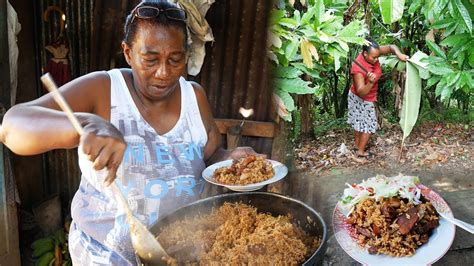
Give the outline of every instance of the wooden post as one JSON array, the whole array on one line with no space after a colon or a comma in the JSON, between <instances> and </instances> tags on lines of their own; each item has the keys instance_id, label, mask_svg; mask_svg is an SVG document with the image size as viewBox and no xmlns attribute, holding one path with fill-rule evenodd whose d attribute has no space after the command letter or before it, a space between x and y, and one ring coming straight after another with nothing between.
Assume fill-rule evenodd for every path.
<instances>
[{"instance_id":1,"label":"wooden post","mask_svg":"<svg viewBox=\"0 0 474 266\"><path fill-rule=\"evenodd\" d=\"M239 125L235 125L227 128L227 135L226 133L227 141L227 149L234 149L240 145L242 137L241 133L241 129Z\"/></svg>"}]
</instances>

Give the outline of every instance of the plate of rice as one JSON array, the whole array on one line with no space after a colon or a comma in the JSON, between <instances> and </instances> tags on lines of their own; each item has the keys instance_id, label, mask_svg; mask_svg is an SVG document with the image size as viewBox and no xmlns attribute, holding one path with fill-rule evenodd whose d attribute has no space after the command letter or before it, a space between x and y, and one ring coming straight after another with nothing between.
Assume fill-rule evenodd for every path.
<instances>
[{"instance_id":1,"label":"plate of rice","mask_svg":"<svg viewBox=\"0 0 474 266\"><path fill-rule=\"evenodd\" d=\"M223 186L231 190L241 192L254 191L260 189L264 186L278 181L285 177L288 172L288 168L281 163L273 160L266 159L259 156L251 155L235 160L228 160L219 162L207 167L203 172L202 175L206 181L216 185Z\"/></svg>"},{"instance_id":2,"label":"plate of rice","mask_svg":"<svg viewBox=\"0 0 474 266\"><path fill-rule=\"evenodd\" d=\"M392 177L380 175L368 179L358 184L348 184L341 199L336 205L333 215L333 226L336 239L346 253L359 262L365 265L429 265L440 259L449 249L454 239L455 231L455 226L438 215L437 210L441 210L445 215L453 216L452 212L447 203L436 192L421 184L418 177L412 176L399 175Z\"/></svg>"}]
</instances>

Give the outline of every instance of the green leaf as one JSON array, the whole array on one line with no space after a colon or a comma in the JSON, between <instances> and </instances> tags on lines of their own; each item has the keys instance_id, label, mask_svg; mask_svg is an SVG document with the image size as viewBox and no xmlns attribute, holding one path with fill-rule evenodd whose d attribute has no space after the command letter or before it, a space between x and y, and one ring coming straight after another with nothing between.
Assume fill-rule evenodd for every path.
<instances>
[{"instance_id":1,"label":"green leaf","mask_svg":"<svg viewBox=\"0 0 474 266\"><path fill-rule=\"evenodd\" d=\"M310 22L316 14L317 8L316 6L311 6L313 7L308 8L307 12L304 13L301 19L301 24L304 25L310 23Z\"/></svg>"},{"instance_id":2,"label":"green leaf","mask_svg":"<svg viewBox=\"0 0 474 266\"><path fill-rule=\"evenodd\" d=\"M276 56L278 61L280 65L284 66L288 66L289 64L289 62L285 54L283 53L276 53Z\"/></svg>"},{"instance_id":3,"label":"green leaf","mask_svg":"<svg viewBox=\"0 0 474 266\"><path fill-rule=\"evenodd\" d=\"M448 65L444 64L430 64L428 67L429 71L434 74L437 75L444 75L449 74L453 72L452 68Z\"/></svg>"},{"instance_id":4,"label":"green leaf","mask_svg":"<svg viewBox=\"0 0 474 266\"><path fill-rule=\"evenodd\" d=\"M435 23L431 25L431 28L435 29L439 29L446 28L449 26L453 25L456 21L452 18L450 18L452 17L436 21Z\"/></svg>"},{"instance_id":5,"label":"green leaf","mask_svg":"<svg viewBox=\"0 0 474 266\"><path fill-rule=\"evenodd\" d=\"M468 61L470 66L472 67L470 68L474 68L474 53L469 53L469 61Z\"/></svg>"},{"instance_id":6,"label":"green leaf","mask_svg":"<svg viewBox=\"0 0 474 266\"><path fill-rule=\"evenodd\" d=\"M455 72L446 76L446 87L450 87L454 85L459 79L461 75L461 72Z\"/></svg>"},{"instance_id":7,"label":"green leaf","mask_svg":"<svg viewBox=\"0 0 474 266\"><path fill-rule=\"evenodd\" d=\"M450 36L458 27L458 23L454 23L452 24L446 28L447 29L443 32L442 36L445 37Z\"/></svg>"},{"instance_id":8,"label":"green leaf","mask_svg":"<svg viewBox=\"0 0 474 266\"><path fill-rule=\"evenodd\" d=\"M320 31L320 30L316 32L316 34L320 41L327 43L330 43L334 41L334 37L331 36L322 31Z\"/></svg>"},{"instance_id":9,"label":"green leaf","mask_svg":"<svg viewBox=\"0 0 474 266\"><path fill-rule=\"evenodd\" d=\"M344 51L349 52L349 47L346 42L339 40L337 42L341 47Z\"/></svg>"},{"instance_id":10,"label":"green leaf","mask_svg":"<svg viewBox=\"0 0 474 266\"><path fill-rule=\"evenodd\" d=\"M294 103L294 101L290 94L287 92L280 90L276 89L278 90L275 90L275 93L280 97L284 104L287 109L288 112L294 111L296 109Z\"/></svg>"},{"instance_id":11,"label":"green leaf","mask_svg":"<svg viewBox=\"0 0 474 266\"><path fill-rule=\"evenodd\" d=\"M430 49L432 51L438 56L443 57L441 58L447 59L445 54L441 48L435 43L429 40L426 40L426 43Z\"/></svg>"},{"instance_id":12,"label":"green leaf","mask_svg":"<svg viewBox=\"0 0 474 266\"><path fill-rule=\"evenodd\" d=\"M417 120L420 105L421 97L421 80L419 76L417 67L409 61L406 65L406 77L402 108L401 113L400 124L403 132L402 145L407 137L411 132Z\"/></svg>"},{"instance_id":13,"label":"green leaf","mask_svg":"<svg viewBox=\"0 0 474 266\"><path fill-rule=\"evenodd\" d=\"M452 35L446 38L442 41L440 43L441 46L446 46L451 47L456 46L460 46L465 44L471 40L472 40L471 35L467 33L464 33L460 34Z\"/></svg>"},{"instance_id":14,"label":"green leaf","mask_svg":"<svg viewBox=\"0 0 474 266\"><path fill-rule=\"evenodd\" d=\"M432 77L428 79L427 84L427 86L428 88L439 82L441 80L442 76L432 76Z\"/></svg>"},{"instance_id":15,"label":"green leaf","mask_svg":"<svg viewBox=\"0 0 474 266\"><path fill-rule=\"evenodd\" d=\"M466 57L466 52L464 51L461 52L456 55L456 58L458 65L459 68L462 69L467 56Z\"/></svg>"},{"instance_id":16,"label":"green leaf","mask_svg":"<svg viewBox=\"0 0 474 266\"><path fill-rule=\"evenodd\" d=\"M296 38L288 42L287 46L285 48L285 54L288 61L292 61L293 59L297 53L299 44L299 40Z\"/></svg>"},{"instance_id":17,"label":"green leaf","mask_svg":"<svg viewBox=\"0 0 474 266\"><path fill-rule=\"evenodd\" d=\"M298 22L295 20L291 18L282 18L281 20L280 18L279 24L283 26L287 27L291 29L295 29L298 25Z\"/></svg>"},{"instance_id":18,"label":"green leaf","mask_svg":"<svg viewBox=\"0 0 474 266\"><path fill-rule=\"evenodd\" d=\"M321 79L320 74L322 72L328 70L320 65L316 64L312 67L314 68L308 68L302 63L294 62L296 63L292 63L291 66L302 71L307 74L316 79Z\"/></svg>"},{"instance_id":19,"label":"green leaf","mask_svg":"<svg viewBox=\"0 0 474 266\"><path fill-rule=\"evenodd\" d=\"M446 83L446 79L442 78L437 85L435 90L435 94L436 96L440 96L442 92L446 87L445 88Z\"/></svg>"},{"instance_id":20,"label":"green leaf","mask_svg":"<svg viewBox=\"0 0 474 266\"><path fill-rule=\"evenodd\" d=\"M315 37L317 36L315 31L312 27L311 25L308 25L298 30L300 32L307 38Z\"/></svg>"},{"instance_id":21,"label":"green leaf","mask_svg":"<svg viewBox=\"0 0 474 266\"><path fill-rule=\"evenodd\" d=\"M397 21L402 17L403 13L405 0L380 0L378 1L379 3L380 11L382 15L383 22L386 24L390 24Z\"/></svg>"},{"instance_id":22,"label":"green leaf","mask_svg":"<svg viewBox=\"0 0 474 266\"><path fill-rule=\"evenodd\" d=\"M275 80L275 86L283 91L285 91L289 93L302 94L312 94L315 92L315 88L308 87L311 83L298 78L292 79L278 78L276 79Z\"/></svg>"},{"instance_id":23,"label":"green leaf","mask_svg":"<svg viewBox=\"0 0 474 266\"><path fill-rule=\"evenodd\" d=\"M451 97L452 93L454 89L453 87L445 87L441 92L440 99L441 97L441 101L445 102L449 100Z\"/></svg>"},{"instance_id":24,"label":"green leaf","mask_svg":"<svg viewBox=\"0 0 474 266\"><path fill-rule=\"evenodd\" d=\"M299 10L295 10L293 16L293 17L296 21L298 24L299 26L301 23L300 24L301 20L301 15Z\"/></svg>"},{"instance_id":25,"label":"green leaf","mask_svg":"<svg viewBox=\"0 0 474 266\"><path fill-rule=\"evenodd\" d=\"M472 89L474 86L474 84L472 75L474 74L467 72L462 71L460 79L462 84L467 86Z\"/></svg>"},{"instance_id":26,"label":"green leaf","mask_svg":"<svg viewBox=\"0 0 474 266\"><path fill-rule=\"evenodd\" d=\"M461 41L459 44L457 44L448 51L447 57L452 59L457 58L459 54L466 50L466 49L470 47L470 45L474 45L474 40L473 40L467 44ZM463 59L462 61L464 61Z\"/></svg>"},{"instance_id":27,"label":"green leaf","mask_svg":"<svg viewBox=\"0 0 474 266\"><path fill-rule=\"evenodd\" d=\"M408 13L411 15L415 14L415 13L419 8L421 5L421 0L413 0L408 10Z\"/></svg>"},{"instance_id":28,"label":"green leaf","mask_svg":"<svg viewBox=\"0 0 474 266\"><path fill-rule=\"evenodd\" d=\"M340 39L342 41L349 43L360 44L364 44L365 40L362 36L363 35L365 31L360 21L355 20L345 26L338 32L336 37Z\"/></svg>"},{"instance_id":29,"label":"green leaf","mask_svg":"<svg viewBox=\"0 0 474 266\"><path fill-rule=\"evenodd\" d=\"M315 21L315 25L318 26L321 24L322 18L324 14L325 9L324 2L323 0L315 0L314 6L315 10L315 16L314 14Z\"/></svg>"},{"instance_id":30,"label":"green leaf","mask_svg":"<svg viewBox=\"0 0 474 266\"><path fill-rule=\"evenodd\" d=\"M467 9L466 8L461 2L460 0L454 0L453 3L454 7L457 11L461 17L463 21L465 26L466 26L466 30L470 33L472 32L472 20Z\"/></svg>"},{"instance_id":31,"label":"green leaf","mask_svg":"<svg viewBox=\"0 0 474 266\"><path fill-rule=\"evenodd\" d=\"M293 67L288 67L278 66L273 70L275 71L272 71L275 77L286 78L292 79L297 78L304 73L302 71L298 69Z\"/></svg>"}]
</instances>

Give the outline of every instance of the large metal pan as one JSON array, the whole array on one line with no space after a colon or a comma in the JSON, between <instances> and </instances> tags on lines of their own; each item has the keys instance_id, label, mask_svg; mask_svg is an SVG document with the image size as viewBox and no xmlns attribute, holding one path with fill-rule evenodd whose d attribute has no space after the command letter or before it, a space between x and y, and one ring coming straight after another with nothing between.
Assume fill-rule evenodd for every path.
<instances>
[{"instance_id":1,"label":"large metal pan","mask_svg":"<svg viewBox=\"0 0 474 266\"><path fill-rule=\"evenodd\" d=\"M207 198L191 203L164 217L155 223L150 230L154 235L159 235L160 229L176 221L199 214L205 214L210 213L213 207L220 207L225 202L241 202L256 207L259 212L265 212L270 213L275 216L291 214L299 225L302 228L308 233L312 235L321 237L321 245L302 265L317 265L321 264L326 249L327 235L327 227L321 215L303 202L282 195L265 192L246 192L244 193L234 193L224 194Z\"/></svg>"}]
</instances>

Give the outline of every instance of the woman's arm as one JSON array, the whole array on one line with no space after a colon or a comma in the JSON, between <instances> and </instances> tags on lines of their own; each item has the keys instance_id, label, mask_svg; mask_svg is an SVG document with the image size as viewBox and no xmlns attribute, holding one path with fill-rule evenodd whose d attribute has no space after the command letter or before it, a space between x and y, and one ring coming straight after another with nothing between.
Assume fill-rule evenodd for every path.
<instances>
[{"instance_id":1,"label":"woman's arm","mask_svg":"<svg viewBox=\"0 0 474 266\"><path fill-rule=\"evenodd\" d=\"M9 109L4 118L1 133L1 140L9 149L18 154L23 155L33 155L59 148L72 148L77 146L79 142L79 136L72 126L67 117L60 109L50 94L47 94L37 99L29 102L16 105ZM96 101L100 95L100 86L106 86L107 82L101 73L93 73L74 80L59 89L61 93L76 114L81 123L87 122L91 117L95 110L97 105Z\"/></svg>"},{"instance_id":2,"label":"woman's arm","mask_svg":"<svg viewBox=\"0 0 474 266\"><path fill-rule=\"evenodd\" d=\"M110 80L106 72L95 72L74 80L63 86L59 90L72 109L82 125L84 132L82 136L77 133L65 114L61 111L51 95L47 94L33 101L14 106L5 114L0 133L0 140L13 152L22 155L32 155L60 148L74 148L81 144L84 153L88 155L90 160L94 162L94 168L99 170L105 167L109 168L109 175L106 179L107 183L115 178L115 173L122 159L126 146L121 133L109 122L110 110Z\"/></svg>"},{"instance_id":3,"label":"woman's arm","mask_svg":"<svg viewBox=\"0 0 474 266\"><path fill-rule=\"evenodd\" d=\"M397 56L401 61L406 61L410 57L402 53L396 45L386 45L384 46L380 46L379 50L381 55L386 55L393 54Z\"/></svg>"}]
</instances>

